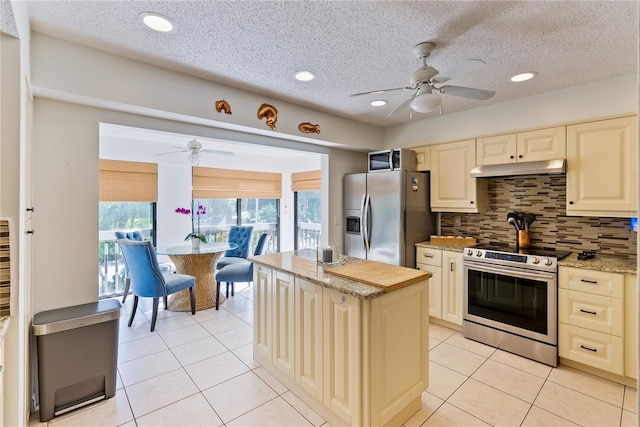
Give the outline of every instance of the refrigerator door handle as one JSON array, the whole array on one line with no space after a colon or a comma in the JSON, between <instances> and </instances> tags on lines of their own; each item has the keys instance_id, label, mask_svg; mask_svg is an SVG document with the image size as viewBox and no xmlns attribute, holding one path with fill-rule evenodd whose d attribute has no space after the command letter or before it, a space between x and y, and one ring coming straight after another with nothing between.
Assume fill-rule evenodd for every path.
<instances>
[{"instance_id":1,"label":"refrigerator door handle","mask_svg":"<svg viewBox=\"0 0 640 427\"><path fill-rule=\"evenodd\" d=\"M371 203L370 199L370 195L367 193L364 204L363 227L363 237L365 246L365 250L368 252L370 249L370 238L369 225L369 212Z\"/></svg>"},{"instance_id":2,"label":"refrigerator door handle","mask_svg":"<svg viewBox=\"0 0 640 427\"><path fill-rule=\"evenodd\" d=\"M366 245L365 240L366 228L365 211L366 199L367 195L363 193L362 198L360 213L361 229L360 234L362 246L365 250L366 252Z\"/></svg>"}]
</instances>

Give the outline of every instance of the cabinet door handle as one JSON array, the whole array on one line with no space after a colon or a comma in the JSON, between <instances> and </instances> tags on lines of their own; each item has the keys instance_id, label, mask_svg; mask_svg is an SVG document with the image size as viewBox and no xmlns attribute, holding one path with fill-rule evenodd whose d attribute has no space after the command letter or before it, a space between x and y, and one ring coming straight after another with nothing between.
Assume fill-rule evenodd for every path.
<instances>
[{"instance_id":1,"label":"cabinet door handle","mask_svg":"<svg viewBox=\"0 0 640 427\"><path fill-rule=\"evenodd\" d=\"M575 203L573 201L569 201L569 204L572 205Z\"/></svg>"},{"instance_id":2,"label":"cabinet door handle","mask_svg":"<svg viewBox=\"0 0 640 427\"><path fill-rule=\"evenodd\" d=\"M523 155L519 155L518 158L523 158Z\"/></svg>"},{"instance_id":3,"label":"cabinet door handle","mask_svg":"<svg viewBox=\"0 0 640 427\"><path fill-rule=\"evenodd\" d=\"M597 349L591 348L584 345L579 346L583 349L593 352L597 352Z\"/></svg>"},{"instance_id":4,"label":"cabinet door handle","mask_svg":"<svg viewBox=\"0 0 640 427\"><path fill-rule=\"evenodd\" d=\"M450 271L453 272L454 270L454 262L451 262L450 265Z\"/></svg>"},{"instance_id":5,"label":"cabinet door handle","mask_svg":"<svg viewBox=\"0 0 640 427\"><path fill-rule=\"evenodd\" d=\"M585 314L597 315L597 312L587 310L583 309L580 309L580 312L587 313Z\"/></svg>"},{"instance_id":6,"label":"cabinet door handle","mask_svg":"<svg viewBox=\"0 0 640 427\"><path fill-rule=\"evenodd\" d=\"M581 279L581 282L592 284L597 284L598 282L596 281L584 279Z\"/></svg>"},{"instance_id":7,"label":"cabinet door handle","mask_svg":"<svg viewBox=\"0 0 640 427\"><path fill-rule=\"evenodd\" d=\"M434 255L427 254L423 254L423 257L430 258L434 258Z\"/></svg>"}]
</instances>

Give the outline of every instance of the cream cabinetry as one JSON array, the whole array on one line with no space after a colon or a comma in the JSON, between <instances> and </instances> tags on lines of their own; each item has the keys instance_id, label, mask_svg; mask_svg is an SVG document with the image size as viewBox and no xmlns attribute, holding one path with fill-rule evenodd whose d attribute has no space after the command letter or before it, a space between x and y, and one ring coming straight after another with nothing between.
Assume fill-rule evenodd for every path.
<instances>
[{"instance_id":1,"label":"cream cabinetry","mask_svg":"<svg viewBox=\"0 0 640 427\"><path fill-rule=\"evenodd\" d=\"M433 274L429 281L429 313L431 317L462 326L462 253L431 248L416 247L416 268Z\"/></svg>"},{"instance_id":2,"label":"cream cabinetry","mask_svg":"<svg viewBox=\"0 0 640 427\"><path fill-rule=\"evenodd\" d=\"M416 159L417 163L416 168L417 171L431 171L431 146L422 146L420 147L416 147L412 148L416 153Z\"/></svg>"},{"instance_id":3,"label":"cream cabinetry","mask_svg":"<svg viewBox=\"0 0 640 427\"><path fill-rule=\"evenodd\" d=\"M257 263L254 269L254 358L316 411L333 425L375 425L400 424L421 408L420 395L428 386L428 284L427 280L372 298L363 299Z\"/></svg>"},{"instance_id":4,"label":"cream cabinetry","mask_svg":"<svg viewBox=\"0 0 640 427\"><path fill-rule=\"evenodd\" d=\"M559 267L558 309L559 329L559 356L571 360L622 376L625 375L625 353L624 349L625 325L624 297L625 291L625 279L623 274L619 274L566 267Z\"/></svg>"},{"instance_id":5,"label":"cream cabinetry","mask_svg":"<svg viewBox=\"0 0 640 427\"><path fill-rule=\"evenodd\" d=\"M637 216L638 126L637 116L619 118L572 125L567 127L567 215L621 217Z\"/></svg>"},{"instance_id":6,"label":"cream cabinetry","mask_svg":"<svg viewBox=\"0 0 640 427\"><path fill-rule=\"evenodd\" d=\"M320 352L323 337L322 324L322 311L323 301L322 287L302 279L296 279L295 292L295 322L296 327L295 352L295 381L308 393L317 399L322 400L322 376L323 356Z\"/></svg>"},{"instance_id":7,"label":"cream cabinetry","mask_svg":"<svg viewBox=\"0 0 640 427\"><path fill-rule=\"evenodd\" d=\"M431 211L458 212L476 213L486 210L488 206L487 181L483 179L472 178L470 172L476 162L476 139L431 146Z\"/></svg>"},{"instance_id":8,"label":"cream cabinetry","mask_svg":"<svg viewBox=\"0 0 640 427\"><path fill-rule=\"evenodd\" d=\"M638 279L637 275L626 274L625 279L624 310L625 326L624 353L625 366L624 370L626 376L637 380L639 367L638 362L638 294L637 290L638 284Z\"/></svg>"},{"instance_id":9,"label":"cream cabinetry","mask_svg":"<svg viewBox=\"0 0 640 427\"><path fill-rule=\"evenodd\" d=\"M504 164L520 162L527 162L560 159L566 158L566 131L565 126L523 132L487 137L477 139L477 165L483 165Z\"/></svg>"}]
</instances>

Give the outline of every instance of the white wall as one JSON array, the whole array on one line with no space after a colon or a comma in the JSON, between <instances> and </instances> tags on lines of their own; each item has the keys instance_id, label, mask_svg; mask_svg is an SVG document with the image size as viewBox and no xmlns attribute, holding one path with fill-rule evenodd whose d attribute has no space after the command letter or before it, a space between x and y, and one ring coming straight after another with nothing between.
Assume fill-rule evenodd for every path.
<instances>
[{"instance_id":1,"label":"white wall","mask_svg":"<svg viewBox=\"0 0 640 427\"><path fill-rule=\"evenodd\" d=\"M354 121L285 102L272 99L157 67L39 34L32 33L32 78L36 94L43 94L104 107L207 124L225 129L243 131L321 145L352 147L362 149L378 149L382 147L382 129ZM257 108L264 102L269 102L278 108L277 131L273 131L256 117ZM322 134L303 134L297 128L298 124L308 121L321 125ZM217 113L214 107L215 101L224 98L229 102L233 111L231 115Z\"/></svg>"},{"instance_id":2,"label":"white wall","mask_svg":"<svg viewBox=\"0 0 640 427\"><path fill-rule=\"evenodd\" d=\"M544 93L511 101L490 105L448 115L439 116L392 127L385 129L384 143L385 147L412 147L448 141L458 140L531 128L541 127L638 112L638 74L633 74L590 84Z\"/></svg>"}]
</instances>

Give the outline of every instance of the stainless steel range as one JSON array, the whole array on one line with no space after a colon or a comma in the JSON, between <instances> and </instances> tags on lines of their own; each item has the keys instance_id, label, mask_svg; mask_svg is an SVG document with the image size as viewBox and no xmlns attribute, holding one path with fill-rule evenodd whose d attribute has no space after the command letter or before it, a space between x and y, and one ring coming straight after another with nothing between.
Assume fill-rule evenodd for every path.
<instances>
[{"instance_id":1,"label":"stainless steel range","mask_svg":"<svg viewBox=\"0 0 640 427\"><path fill-rule=\"evenodd\" d=\"M464 285L463 292L463 336L553 366L557 366L558 353L557 348L557 261L570 253L535 249L518 250L505 247L481 247L465 248L463 252Z\"/></svg>"}]
</instances>

